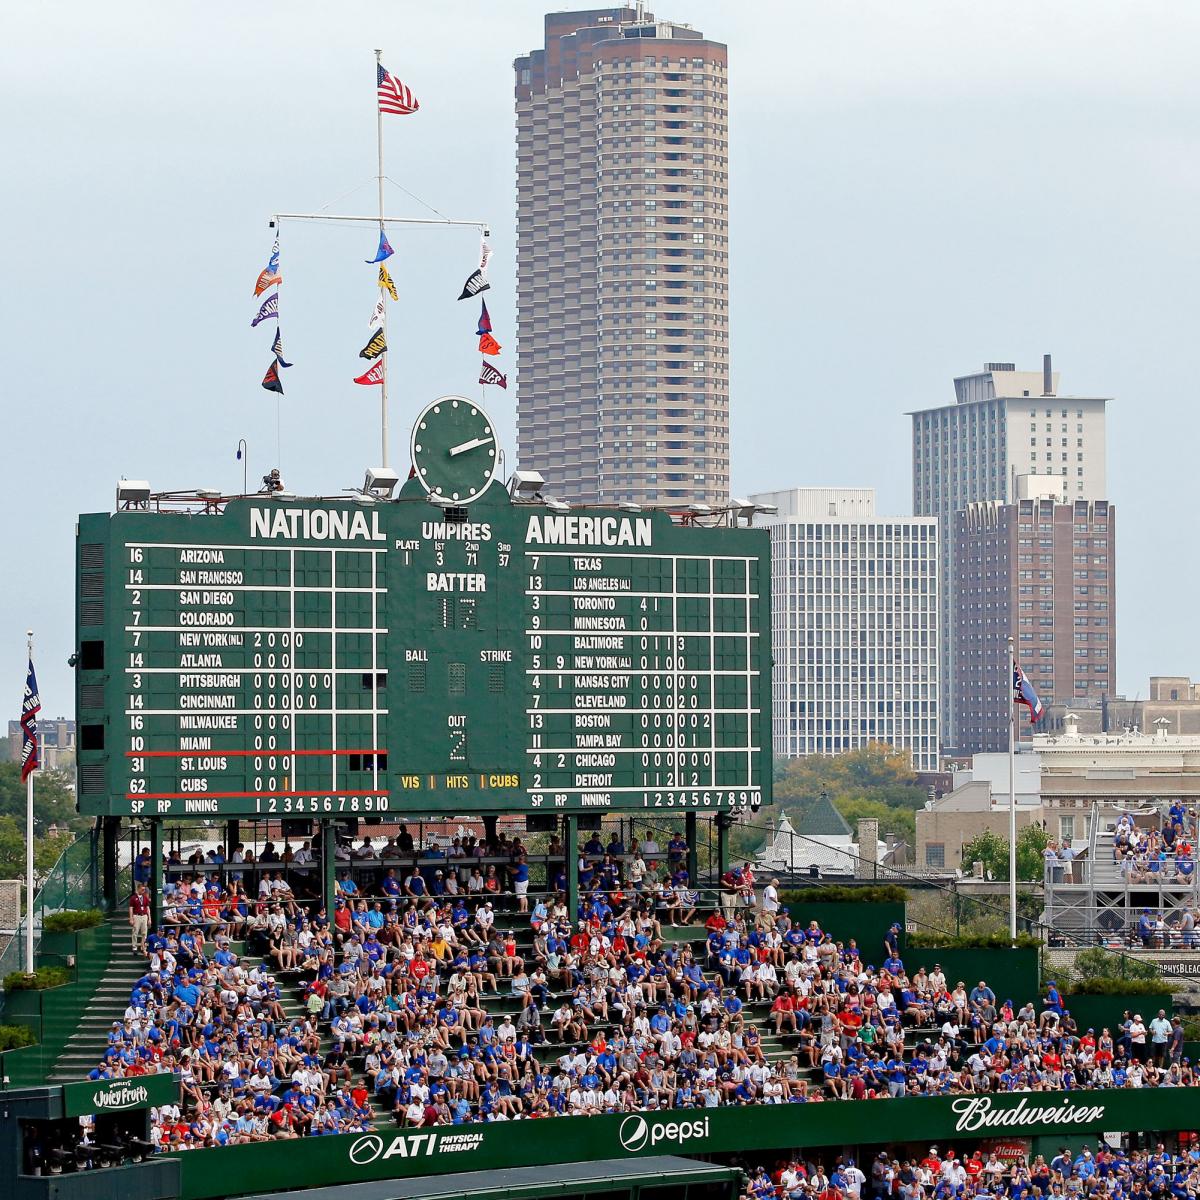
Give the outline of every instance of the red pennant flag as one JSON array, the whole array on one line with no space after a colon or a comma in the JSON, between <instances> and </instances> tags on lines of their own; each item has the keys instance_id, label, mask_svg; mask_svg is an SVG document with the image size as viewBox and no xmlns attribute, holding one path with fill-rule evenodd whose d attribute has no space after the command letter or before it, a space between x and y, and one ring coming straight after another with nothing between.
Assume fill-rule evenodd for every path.
<instances>
[{"instance_id":1,"label":"red pennant flag","mask_svg":"<svg viewBox=\"0 0 1200 1200\"><path fill-rule=\"evenodd\" d=\"M381 360L371 367L367 372L360 376L354 378L353 382L362 385L382 385L384 378L384 362Z\"/></svg>"},{"instance_id":2,"label":"red pennant flag","mask_svg":"<svg viewBox=\"0 0 1200 1200\"><path fill-rule=\"evenodd\" d=\"M481 335L479 343L479 351L484 354L494 356L499 354L501 349L500 343L489 333L486 332Z\"/></svg>"},{"instance_id":3,"label":"red pennant flag","mask_svg":"<svg viewBox=\"0 0 1200 1200\"><path fill-rule=\"evenodd\" d=\"M283 390L278 371L278 359L274 359L263 378L261 385L265 390L275 392L282 395Z\"/></svg>"},{"instance_id":4,"label":"red pennant flag","mask_svg":"<svg viewBox=\"0 0 1200 1200\"><path fill-rule=\"evenodd\" d=\"M269 267L261 271L255 286L254 295L258 296L272 286L281 283L281 275L276 271L272 271Z\"/></svg>"},{"instance_id":5,"label":"red pennant flag","mask_svg":"<svg viewBox=\"0 0 1200 1200\"><path fill-rule=\"evenodd\" d=\"M481 365L481 374L478 381L481 384L492 384L506 390L507 386L507 377L490 363L483 361Z\"/></svg>"}]
</instances>

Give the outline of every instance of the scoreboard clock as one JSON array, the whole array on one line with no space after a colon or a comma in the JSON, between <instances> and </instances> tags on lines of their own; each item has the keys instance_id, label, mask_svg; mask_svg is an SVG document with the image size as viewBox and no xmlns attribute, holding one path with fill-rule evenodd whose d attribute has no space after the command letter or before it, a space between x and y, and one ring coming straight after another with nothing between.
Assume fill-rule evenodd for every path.
<instances>
[{"instance_id":1,"label":"scoreboard clock","mask_svg":"<svg viewBox=\"0 0 1200 1200\"><path fill-rule=\"evenodd\" d=\"M284 817L630 810L722 812L771 799L769 541L765 529L680 527L668 513L555 507L511 497L496 477L499 449L487 412L464 397L443 397L423 409L412 431L413 476L393 501L246 497L188 512L127 511L80 516L77 549L77 697L80 810L107 815Z\"/></svg>"}]
</instances>

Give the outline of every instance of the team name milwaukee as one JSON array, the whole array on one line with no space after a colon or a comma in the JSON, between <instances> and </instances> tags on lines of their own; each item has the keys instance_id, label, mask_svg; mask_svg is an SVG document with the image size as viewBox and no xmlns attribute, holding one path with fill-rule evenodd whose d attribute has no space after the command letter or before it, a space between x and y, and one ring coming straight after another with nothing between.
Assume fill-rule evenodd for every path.
<instances>
[{"instance_id":1,"label":"team name milwaukee","mask_svg":"<svg viewBox=\"0 0 1200 1200\"><path fill-rule=\"evenodd\" d=\"M250 513L250 537L255 538L283 538L319 541L328 540L366 540L382 542L387 540L381 529L378 513L352 512L334 509L295 509L291 508L263 509L251 508Z\"/></svg>"},{"instance_id":2,"label":"team name milwaukee","mask_svg":"<svg viewBox=\"0 0 1200 1200\"><path fill-rule=\"evenodd\" d=\"M1075 1106L1066 1098L1057 1106L1033 1106L1023 1097L1015 1107L1004 1109L995 1109L991 1097L971 1097L955 1099L950 1107L959 1115L955 1126L956 1132L972 1132L983 1128L1054 1124L1060 1125L1087 1124L1101 1120L1106 1106Z\"/></svg>"}]
</instances>

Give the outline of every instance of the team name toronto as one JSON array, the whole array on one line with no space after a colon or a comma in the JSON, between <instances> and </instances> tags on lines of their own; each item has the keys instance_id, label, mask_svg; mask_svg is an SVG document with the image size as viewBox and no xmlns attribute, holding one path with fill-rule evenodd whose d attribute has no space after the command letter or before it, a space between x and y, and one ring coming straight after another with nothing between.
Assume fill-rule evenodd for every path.
<instances>
[{"instance_id":1,"label":"team name toronto","mask_svg":"<svg viewBox=\"0 0 1200 1200\"><path fill-rule=\"evenodd\" d=\"M1077 1106L1064 1099L1061 1104L1051 1107L1030 1106L1024 1097L1015 1107L1007 1109L995 1109L991 1097L963 1097L952 1102L952 1110L959 1115L955 1126L956 1132L970 1132L983 1128L1051 1124L1088 1124L1099 1120L1103 1117L1105 1106Z\"/></svg>"}]
</instances>

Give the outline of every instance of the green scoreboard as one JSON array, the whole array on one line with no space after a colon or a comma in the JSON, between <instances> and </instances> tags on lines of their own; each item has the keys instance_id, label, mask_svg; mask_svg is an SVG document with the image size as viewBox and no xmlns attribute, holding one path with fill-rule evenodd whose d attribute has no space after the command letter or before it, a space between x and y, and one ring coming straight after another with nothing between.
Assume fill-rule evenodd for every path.
<instances>
[{"instance_id":1,"label":"green scoreboard","mask_svg":"<svg viewBox=\"0 0 1200 1200\"><path fill-rule=\"evenodd\" d=\"M605 810L726 811L771 800L769 542L766 530L676 524L669 514L514 501L484 463L475 478L462 460L494 446L483 410L465 399L445 399L483 424L440 439L414 431L415 474L394 499L301 500L284 494L195 503L191 512L140 509L79 517L77 552L77 698L80 811L148 817L402 815Z\"/></svg>"}]
</instances>

